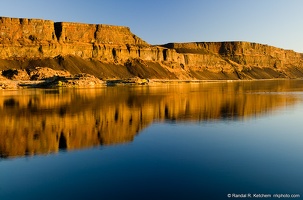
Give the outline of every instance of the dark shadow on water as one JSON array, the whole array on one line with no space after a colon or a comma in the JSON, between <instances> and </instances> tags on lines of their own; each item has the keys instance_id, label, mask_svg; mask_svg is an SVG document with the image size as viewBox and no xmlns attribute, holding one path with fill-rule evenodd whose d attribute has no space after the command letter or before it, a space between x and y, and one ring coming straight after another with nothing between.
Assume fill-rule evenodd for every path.
<instances>
[{"instance_id":1,"label":"dark shadow on water","mask_svg":"<svg viewBox=\"0 0 303 200\"><path fill-rule=\"evenodd\" d=\"M19 106L19 102L13 98L11 98L6 100L5 100L3 104L5 108L6 107L18 107Z\"/></svg>"},{"instance_id":2,"label":"dark shadow on water","mask_svg":"<svg viewBox=\"0 0 303 200\"><path fill-rule=\"evenodd\" d=\"M67 142L66 137L65 137L63 132L62 131L59 139L59 149L62 150L66 150L67 148Z\"/></svg>"},{"instance_id":3,"label":"dark shadow on water","mask_svg":"<svg viewBox=\"0 0 303 200\"><path fill-rule=\"evenodd\" d=\"M43 91L45 92L43 93L48 94L60 94L60 91L57 89L47 89Z\"/></svg>"}]
</instances>

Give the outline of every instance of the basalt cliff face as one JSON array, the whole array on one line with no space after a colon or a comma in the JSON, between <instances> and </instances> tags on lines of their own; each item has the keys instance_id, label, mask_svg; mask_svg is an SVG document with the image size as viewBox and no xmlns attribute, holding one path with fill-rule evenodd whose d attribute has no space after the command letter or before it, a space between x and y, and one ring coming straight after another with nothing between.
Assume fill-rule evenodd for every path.
<instances>
[{"instance_id":1,"label":"basalt cliff face","mask_svg":"<svg viewBox=\"0 0 303 200\"><path fill-rule=\"evenodd\" d=\"M189 43L171 43L164 45L150 45L132 33L128 27L105 25L101 25L61 22L54 22L49 20L0 17L0 70L9 69L26 69L36 67L47 67L60 70L65 69L73 74L80 73L88 73L102 79L122 79L136 77L158 79L190 79L194 80L217 79L253 79L276 78L303 78L303 54L266 45L246 42L211 42Z\"/></svg>"}]
</instances>

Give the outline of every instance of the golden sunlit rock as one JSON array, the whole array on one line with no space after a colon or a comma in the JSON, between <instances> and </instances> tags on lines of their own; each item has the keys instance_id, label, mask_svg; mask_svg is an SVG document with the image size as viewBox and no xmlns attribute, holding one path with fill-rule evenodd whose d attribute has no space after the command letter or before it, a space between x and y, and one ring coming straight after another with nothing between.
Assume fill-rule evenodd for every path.
<instances>
[{"instance_id":1,"label":"golden sunlit rock","mask_svg":"<svg viewBox=\"0 0 303 200\"><path fill-rule=\"evenodd\" d=\"M16 18L0 17L0 69L25 69L36 67L47 67L57 70L66 70L73 74L82 73L91 74L101 79L125 79L137 77L141 78L193 80L222 79L260 79L283 78L294 78L303 77L302 54L266 45L247 42L205 42L183 43L171 43L164 45L150 45L132 33L128 27L98 24L88 24L68 22L54 22L49 20Z\"/></svg>"}]
</instances>

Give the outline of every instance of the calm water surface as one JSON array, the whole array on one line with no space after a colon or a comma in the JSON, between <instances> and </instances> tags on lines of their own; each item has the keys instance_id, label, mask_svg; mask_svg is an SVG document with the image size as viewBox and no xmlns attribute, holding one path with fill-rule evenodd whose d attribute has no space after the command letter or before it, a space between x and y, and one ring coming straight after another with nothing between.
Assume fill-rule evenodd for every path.
<instances>
[{"instance_id":1,"label":"calm water surface","mask_svg":"<svg viewBox=\"0 0 303 200\"><path fill-rule=\"evenodd\" d=\"M228 199L228 194L299 194L303 199L303 135L302 131L303 103L303 80L284 81L259 81L164 85L160 86L124 86L95 89L71 89L0 91L0 199L142 199Z\"/></svg>"}]
</instances>

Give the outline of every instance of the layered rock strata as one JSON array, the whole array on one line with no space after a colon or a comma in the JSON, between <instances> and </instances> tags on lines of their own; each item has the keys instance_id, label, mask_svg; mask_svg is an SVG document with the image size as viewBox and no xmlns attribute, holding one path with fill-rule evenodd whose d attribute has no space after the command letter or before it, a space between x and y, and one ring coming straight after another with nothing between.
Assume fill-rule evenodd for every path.
<instances>
[{"instance_id":1,"label":"layered rock strata","mask_svg":"<svg viewBox=\"0 0 303 200\"><path fill-rule=\"evenodd\" d=\"M97 78L92 75L83 73L71 75L68 71L56 70L51 69L46 67L40 68L42 67L37 67L33 69L20 69L18 70L14 69L2 70L2 77L0 74L0 89L10 89L33 88L46 88L61 87L86 88L95 87L93 88L105 86L106 84L105 82Z\"/></svg>"},{"instance_id":2,"label":"layered rock strata","mask_svg":"<svg viewBox=\"0 0 303 200\"><path fill-rule=\"evenodd\" d=\"M103 79L121 79L133 77L167 79L253 79L276 78L303 78L303 63L302 54L266 45L246 42L218 42L172 43L164 45L150 45L132 33L128 27L97 24L87 24L63 22L54 22L49 20L0 17L0 69L25 69L35 67L47 67L60 70L65 69L72 73L89 73Z\"/></svg>"}]
</instances>

